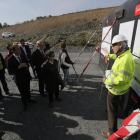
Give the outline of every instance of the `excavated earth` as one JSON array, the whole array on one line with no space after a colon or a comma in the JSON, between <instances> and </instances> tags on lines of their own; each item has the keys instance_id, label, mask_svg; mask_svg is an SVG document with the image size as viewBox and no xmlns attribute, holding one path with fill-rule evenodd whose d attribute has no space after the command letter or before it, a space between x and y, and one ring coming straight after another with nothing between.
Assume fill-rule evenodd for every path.
<instances>
[{"instance_id":1,"label":"excavated earth","mask_svg":"<svg viewBox=\"0 0 140 140\"><path fill-rule=\"evenodd\" d=\"M8 75L7 70L5 75L8 86L13 96L7 97L0 101L0 130L4 130L0 135L0 140L106 140L101 136L101 132L108 130L108 125L106 107L107 89L103 88L103 93L100 100L99 99L101 88L102 82L103 72L99 66L99 53L96 53L81 79L77 82L75 73L72 67L70 69L70 78L73 82L69 87L69 91L60 91L61 102L57 102L54 97L54 108L49 109L48 102L49 104L48 95L45 99L39 95L38 80L33 78L31 81L31 94L33 99L37 100L37 104L28 104L28 109L26 112L22 112L22 105L19 92L13 80L13 77ZM79 58L74 66L78 75L80 75L93 53L96 47L87 47L84 52ZM71 58L74 61L78 55L82 48L76 47L68 47L68 51ZM121 127L123 119L123 113L119 109L118 128ZM53 49L56 55L56 60L58 57L58 52L60 48L58 47ZM7 51L0 51L4 57L7 53ZM33 77L32 71L30 69L32 77ZM3 95L5 95L3 90L2 88ZM62 76L62 71L60 73Z\"/></svg>"}]
</instances>

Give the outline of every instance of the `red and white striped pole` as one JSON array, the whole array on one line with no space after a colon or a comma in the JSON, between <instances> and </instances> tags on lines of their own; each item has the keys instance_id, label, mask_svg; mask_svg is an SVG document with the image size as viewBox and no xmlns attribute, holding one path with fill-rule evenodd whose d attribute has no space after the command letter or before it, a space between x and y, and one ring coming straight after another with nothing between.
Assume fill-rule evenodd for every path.
<instances>
[{"instance_id":1,"label":"red and white striped pole","mask_svg":"<svg viewBox=\"0 0 140 140\"><path fill-rule=\"evenodd\" d=\"M109 30L101 42L98 46L97 48L96 46L96 49L89 61L81 74L78 80L81 78L86 69L90 63L93 57L96 53L98 51L99 51L101 45L104 41L107 36L114 25L117 20L117 18L115 18L115 19L111 26Z\"/></svg>"},{"instance_id":2,"label":"red and white striped pole","mask_svg":"<svg viewBox=\"0 0 140 140\"><path fill-rule=\"evenodd\" d=\"M117 131L110 137L106 140L119 140L121 139L126 140L130 139L128 138L135 133L140 130L140 110L138 109L136 110L134 110L130 116L126 118L123 122L123 127L122 127Z\"/></svg>"}]
</instances>

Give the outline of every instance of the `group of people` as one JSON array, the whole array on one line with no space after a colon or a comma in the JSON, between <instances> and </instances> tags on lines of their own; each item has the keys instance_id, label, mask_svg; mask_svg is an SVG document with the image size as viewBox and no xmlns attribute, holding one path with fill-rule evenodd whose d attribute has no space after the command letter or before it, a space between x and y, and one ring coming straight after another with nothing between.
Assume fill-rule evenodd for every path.
<instances>
[{"instance_id":1,"label":"group of people","mask_svg":"<svg viewBox=\"0 0 140 140\"><path fill-rule=\"evenodd\" d=\"M25 45L25 40L21 38L20 43L21 44L12 45L8 44L6 47L8 50L8 54L5 58L5 61L2 55L0 53L0 79L3 86L4 91L7 96L11 96L13 95L9 93L9 91L5 78L5 69L7 68L9 74L14 76L13 77L14 81L17 86L21 96L21 98L23 105L23 111L27 111L27 103L36 103L38 102L32 99L31 100L30 83L30 82L32 78L30 73L29 66L31 66L35 78L38 78L39 88L39 92L42 97L46 97L47 96L44 91L44 87L49 97L49 105L51 109L53 106L53 94L55 94L56 98L56 100L61 101L61 99L59 96L59 85L61 85L61 90L66 89L67 89L66 84L69 83L69 68L71 64L73 64L67 52L67 46L65 41L61 41L61 48L59 55L59 61L55 59L55 52L50 50L50 46L48 43L42 42L40 39L36 44L37 48L32 54L28 45ZM62 79L59 73L60 67L62 68L63 73L63 77ZM0 99L4 98L3 97L1 89L0 90Z\"/></svg>"},{"instance_id":2,"label":"group of people","mask_svg":"<svg viewBox=\"0 0 140 140\"><path fill-rule=\"evenodd\" d=\"M37 41L37 48L31 55L31 51L29 47L25 45L25 41L23 39L19 41L21 45L12 45L14 46L9 45L7 46L8 54L5 58L5 63L1 53L0 56L0 79L2 83L5 94L8 96L13 95L9 93L4 74L7 67L9 74L14 76L14 80L19 90L23 104L23 110L26 111L27 109L27 103L36 103L36 101L31 98L30 88L30 84L31 76L29 70L29 63L32 68L34 74L39 80L39 92L42 97L46 97L44 90L44 86L49 96L49 105L52 109L53 105L53 94L55 94L57 101L61 101L59 94L59 85L61 85L61 89L67 89L66 84L70 82L69 79L69 68L73 63L70 58L67 51L67 46L65 41L61 41L61 49L59 53L59 58L60 62L55 59L55 53L49 49L51 47L46 48L47 45L41 41ZM115 132L117 131L117 119L119 99L124 94L128 93L133 77L135 69L135 65L133 57L131 53L131 49L129 49L128 45L128 41L125 36L121 35L115 35L112 41L112 49L115 54L110 54L104 57L104 59L111 59L115 60L115 61L112 67L110 77L103 77L103 83L111 87L108 89L107 104L108 120L108 124L109 130L102 133L102 137L108 138ZM60 77L59 70L61 66L63 73L63 77ZM0 89L0 99L2 99L2 94Z\"/></svg>"}]
</instances>

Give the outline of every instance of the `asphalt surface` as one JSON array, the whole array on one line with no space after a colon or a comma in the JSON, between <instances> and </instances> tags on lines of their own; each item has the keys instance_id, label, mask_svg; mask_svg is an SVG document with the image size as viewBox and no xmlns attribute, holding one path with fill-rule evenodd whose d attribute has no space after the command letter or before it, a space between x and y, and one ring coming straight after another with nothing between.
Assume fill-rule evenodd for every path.
<instances>
[{"instance_id":1,"label":"asphalt surface","mask_svg":"<svg viewBox=\"0 0 140 140\"><path fill-rule=\"evenodd\" d=\"M99 66L99 53L96 54L82 77L77 84L76 80L76 76L72 67L70 69L70 80L74 81L69 87L69 91L60 91L61 102L57 102L54 97L54 108L49 108L48 103L49 105L48 95L45 99L39 95L38 82L37 78L31 81L31 94L33 99L37 100L37 104L28 104L28 109L26 112L22 112L22 104L19 92L11 76L6 73L6 78L10 92L14 95L11 97L6 97L0 101L0 130L4 131L0 136L0 140L106 140L101 136L101 132L108 130L108 123L107 118L106 105L107 89L104 88L101 100L99 100L99 97L101 89L103 73ZM80 75L92 55L94 48L88 48L79 58L74 66L79 76ZM70 47L69 54L73 62L82 48L74 48L72 52ZM118 119L118 128L121 127L123 119ZM56 58L58 58L58 49L54 49L56 54ZM7 52L2 52L3 56L5 56Z\"/></svg>"}]
</instances>

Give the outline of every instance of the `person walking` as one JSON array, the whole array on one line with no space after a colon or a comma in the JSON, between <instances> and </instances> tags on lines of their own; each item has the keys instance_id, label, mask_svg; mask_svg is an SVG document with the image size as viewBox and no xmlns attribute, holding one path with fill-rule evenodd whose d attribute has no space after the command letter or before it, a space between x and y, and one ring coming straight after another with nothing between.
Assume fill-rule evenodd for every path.
<instances>
[{"instance_id":1,"label":"person walking","mask_svg":"<svg viewBox=\"0 0 140 140\"><path fill-rule=\"evenodd\" d=\"M8 71L10 75L14 75L14 79L17 86L19 90L21 97L23 105L23 111L26 111L27 109L27 102L32 103L36 103L36 101L32 99L31 100L30 85L30 77L28 62L25 56L21 54L21 50L19 46L18 45L14 45L12 46L13 54L8 60Z\"/></svg>"},{"instance_id":2,"label":"person walking","mask_svg":"<svg viewBox=\"0 0 140 140\"><path fill-rule=\"evenodd\" d=\"M44 61L46 62L42 64L42 73L44 80L44 81L46 88L46 92L47 92L49 96L49 100L50 104L49 105L51 109L53 106L53 95L55 92L56 99L57 101L61 101L61 98L59 96L59 85L61 85L61 91L64 87L64 86L61 76L59 75L58 66L58 62L55 58L55 55L53 51L48 50L46 54L46 55L48 58L48 60Z\"/></svg>"},{"instance_id":3,"label":"person walking","mask_svg":"<svg viewBox=\"0 0 140 140\"><path fill-rule=\"evenodd\" d=\"M32 56L32 60L33 64L36 68L37 74L37 76L39 80L39 88L40 94L42 97L46 97L46 94L44 92L44 83L42 79L41 72L41 66L46 60L47 59L44 53L44 49L43 42L41 41L37 41L37 46L38 48L33 52Z\"/></svg>"},{"instance_id":4,"label":"person walking","mask_svg":"<svg viewBox=\"0 0 140 140\"><path fill-rule=\"evenodd\" d=\"M1 82L6 95L8 96L12 96L13 95L9 93L9 91L5 78L5 64L4 59L1 53L0 54L0 80ZM3 97L2 92L0 87L0 100L4 98Z\"/></svg>"},{"instance_id":5,"label":"person walking","mask_svg":"<svg viewBox=\"0 0 140 140\"><path fill-rule=\"evenodd\" d=\"M108 59L114 59L115 61L112 67L111 72L110 78L103 78L103 81L105 85L112 86L109 88L108 89L107 104L108 120L108 125L109 129L107 132L103 132L102 135L103 137L108 138L115 132L117 131L117 121L118 107L119 99L120 97L128 92L133 79L133 77L135 69L135 65L133 57L131 53L131 49L129 49L128 45L128 41L125 36L121 35L115 35L112 41L112 49L114 53L115 54L110 54L104 57L104 59L110 58Z\"/></svg>"},{"instance_id":6,"label":"person walking","mask_svg":"<svg viewBox=\"0 0 140 140\"><path fill-rule=\"evenodd\" d=\"M60 66L63 72L63 79L62 77L64 84L65 88L63 89L67 89L66 85L66 81L68 85L70 83L69 78L69 70L70 66L74 64L71 60L68 54L67 50L67 46L65 41L62 41L61 44L61 50L59 52Z\"/></svg>"}]
</instances>

